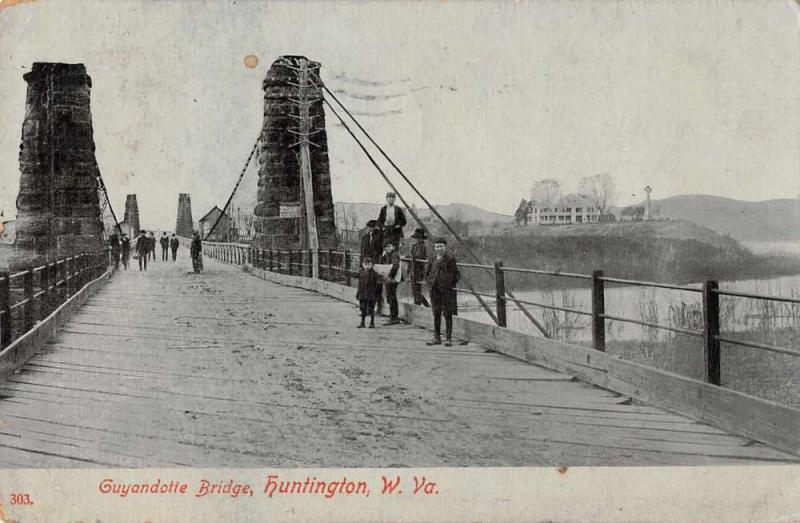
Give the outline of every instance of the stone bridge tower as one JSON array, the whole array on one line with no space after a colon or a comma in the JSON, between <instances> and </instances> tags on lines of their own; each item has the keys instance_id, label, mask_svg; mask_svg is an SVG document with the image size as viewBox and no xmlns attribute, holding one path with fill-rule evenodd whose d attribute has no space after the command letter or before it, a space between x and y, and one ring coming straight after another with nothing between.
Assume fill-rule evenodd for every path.
<instances>
[{"instance_id":1,"label":"stone bridge tower","mask_svg":"<svg viewBox=\"0 0 800 523\"><path fill-rule=\"evenodd\" d=\"M15 262L29 262L39 260L46 256L57 256L103 249L103 225L99 201L99 169L95 159L90 98L91 81L83 64L37 63L23 77L28 85L19 159L20 165L20 188L17 198L18 220Z\"/></svg>"},{"instance_id":2,"label":"stone bridge tower","mask_svg":"<svg viewBox=\"0 0 800 523\"><path fill-rule=\"evenodd\" d=\"M182 193L179 196L175 233L179 236L191 238L193 233L193 221L190 194Z\"/></svg>"},{"instance_id":3,"label":"stone bridge tower","mask_svg":"<svg viewBox=\"0 0 800 523\"><path fill-rule=\"evenodd\" d=\"M319 75L320 64L298 56L282 56L273 63L263 83L265 106L260 148L258 156L259 168L258 195L256 209L255 243L261 248L302 249L315 247L308 235L316 235L319 248L332 248L336 246L336 234L322 94L322 83ZM313 202L313 212L309 214L307 202ZM308 225L308 216L315 216L315 223Z\"/></svg>"},{"instance_id":4,"label":"stone bridge tower","mask_svg":"<svg viewBox=\"0 0 800 523\"><path fill-rule=\"evenodd\" d=\"M140 231L140 225L138 203L136 194L128 194L126 198L124 220L123 222L125 231L131 239L138 235Z\"/></svg>"}]
</instances>

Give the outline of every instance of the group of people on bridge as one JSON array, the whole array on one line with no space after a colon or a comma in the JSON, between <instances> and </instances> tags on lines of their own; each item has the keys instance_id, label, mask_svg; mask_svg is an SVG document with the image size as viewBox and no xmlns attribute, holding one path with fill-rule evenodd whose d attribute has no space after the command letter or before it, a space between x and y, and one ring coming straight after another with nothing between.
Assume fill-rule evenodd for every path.
<instances>
[{"instance_id":1,"label":"group of people on bridge","mask_svg":"<svg viewBox=\"0 0 800 523\"><path fill-rule=\"evenodd\" d=\"M156 261L157 257L156 248L157 242L154 231L141 230L134 240L134 251L133 256L138 262L140 271L146 271L148 261ZM131 254L131 241L126 233L112 235L109 239L112 257L116 268L121 264L127 271ZM177 259L177 253L180 243L174 232L170 238L167 232L163 232L158 242L161 248L161 261L168 261L170 252L174 263Z\"/></svg>"},{"instance_id":2,"label":"group of people on bridge","mask_svg":"<svg viewBox=\"0 0 800 523\"><path fill-rule=\"evenodd\" d=\"M400 255L401 241L404 237L403 228L408 224L403 209L395 205L396 195L392 191L386 194L386 205L382 207L376 220L369 220L366 224L367 230L361 239L361 270L359 276L357 297L361 313L359 328L365 327L366 316L370 317L369 328L374 328L374 317L376 308L381 315L384 293L389 306L389 319L384 325L390 326L400 323L397 290L401 280ZM429 257L426 244L427 236L424 228L417 228L411 237L414 241L409 251L413 261L411 287L415 304L431 308L434 322L434 337L427 345L452 345L452 317L457 314L457 298L455 286L461 277L455 258L447 252L447 241L443 238L436 238L432 241L435 255ZM430 299L430 304L422 292L422 283L427 283ZM445 341L441 340L441 321L443 315L445 320ZM383 276L376 271L376 264L389 269Z\"/></svg>"}]
</instances>

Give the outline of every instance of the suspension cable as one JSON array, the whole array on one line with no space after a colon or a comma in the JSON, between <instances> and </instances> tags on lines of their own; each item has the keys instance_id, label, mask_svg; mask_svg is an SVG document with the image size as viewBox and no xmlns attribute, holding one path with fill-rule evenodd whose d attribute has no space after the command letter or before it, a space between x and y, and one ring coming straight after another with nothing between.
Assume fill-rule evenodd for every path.
<instances>
[{"instance_id":1,"label":"suspension cable","mask_svg":"<svg viewBox=\"0 0 800 523\"><path fill-rule=\"evenodd\" d=\"M423 201L448 230L461 244L469 255L478 263L482 263L482 261L469 247L466 243L427 199L421 192L372 137L352 114L327 86L322 82L318 75L316 75L320 82L320 85L334 100L369 140ZM514 295L510 289L506 288L506 293L509 297L525 315L541 332L547 338L551 337L545 328L527 309ZM325 100L329 108L333 109L326 99ZM352 132L349 133L358 141L358 140ZM489 270L485 269L486 273L490 274Z\"/></svg>"},{"instance_id":2,"label":"suspension cable","mask_svg":"<svg viewBox=\"0 0 800 523\"><path fill-rule=\"evenodd\" d=\"M259 143L261 140L261 135L260 133L253 146L231 194L226 202L221 214L217 218L208 233L203 239L203 241L207 241L208 237L211 235L222 218L225 214L241 182L252 159Z\"/></svg>"},{"instance_id":3,"label":"suspension cable","mask_svg":"<svg viewBox=\"0 0 800 523\"><path fill-rule=\"evenodd\" d=\"M430 234L427 228L406 201L398 190L362 143L334 108L330 104L325 98L324 102L359 146L366 156L388 184L397 195L403 204L412 216L427 233ZM499 322L498 318L488 305L469 282L465 277L463 281L472 294L473 294L495 323Z\"/></svg>"}]
</instances>

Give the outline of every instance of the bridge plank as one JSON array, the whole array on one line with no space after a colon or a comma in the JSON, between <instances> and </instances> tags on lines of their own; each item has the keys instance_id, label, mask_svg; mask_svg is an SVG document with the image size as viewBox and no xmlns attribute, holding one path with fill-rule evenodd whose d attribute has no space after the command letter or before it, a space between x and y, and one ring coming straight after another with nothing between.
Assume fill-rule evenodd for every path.
<instances>
[{"instance_id":1,"label":"bridge plank","mask_svg":"<svg viewBox=\"0 0 800 523\"><path fill-rule=\"evenodd\" d=\"M123 466L150 466L168 463L195 466L229 466L546 465L615 465L789 462L794 458L748 441L651 406L625 403L625 396L576 381L564 373L523 362L473 344L427 348L430 332L410 325L388 328L354 329L358 318L354 306L327 296L258 280L234 267L207 260L203 275L186 274L185 265L155 262L147 273L131 271L116 274L108 285L91 298L44 350L0 387L0 441L25 440L29 444L13 451L10 462L42 448L50 454L36 456L35 466L84 466L74 459L90 459Z\"/></svg>"}]
</instances>

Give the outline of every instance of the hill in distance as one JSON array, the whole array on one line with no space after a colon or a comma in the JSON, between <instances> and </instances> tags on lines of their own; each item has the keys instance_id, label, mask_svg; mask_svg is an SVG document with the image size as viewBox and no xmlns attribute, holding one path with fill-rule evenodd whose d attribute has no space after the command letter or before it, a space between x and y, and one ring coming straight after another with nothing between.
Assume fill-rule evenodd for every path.
<instances>
[{"instance_id":1,"label":"hill in distance","mask_svg":"<svg viewBox=\"0 0 800 523\"><path fill-rule=\"evenodd\" d=\"M708 195L681 195L652 201L652 209L660 208L660 219L686 220L741 241L784 241L800 239L800 199L779 199L753 202ZM611 210L619 217L619 208Z\"/></svg>"},{"instance_id":2,"label":"hill in distance","mask_svg":"<svg viewBox=\"0 0 800 523\"><path fill-rule=\"evenodd\" d=\"M438 212L447 220L459 220L463 222L480 222L485 225L513 223L513 216L494 213L470 204L454 203L445 205L435 205ZM379 203L335 202L335 211L338 224L343 215L348 217L348 223L353 220L349 218L354 215L357 229L363 228L368 220L377 219L380 209L385 204ZM416 212L422 220L428 219L432 213L428 208L414 208ZM407 213L406 218L410 223L414 219Z\"/></svg>"}]
</instances>

